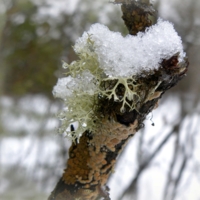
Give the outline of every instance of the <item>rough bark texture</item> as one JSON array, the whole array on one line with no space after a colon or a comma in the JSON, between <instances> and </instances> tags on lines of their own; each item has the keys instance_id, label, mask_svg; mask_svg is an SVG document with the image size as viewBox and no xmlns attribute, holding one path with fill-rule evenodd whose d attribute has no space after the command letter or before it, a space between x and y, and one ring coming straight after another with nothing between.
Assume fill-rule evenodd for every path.
<instances>
[{"instance_id":1,"label":"rough bark texture","mask_svg":"<svg viewBox=\"0 0 200 200\"><path fill-rule=\"evenodd\" d=\"M133 1L129 0L130 1L126 1L126 3L122 3L121 9L122 9L123 14L122 18L129 31L129 32L131 35L135 35L140 31L145 31L146 28L152 25L152 21L149 19L149 15L153 15L155 12L155 11L152 5L138 2ZM125 2L125 0L119 0L116 2L120 3L121 2Z\"/></svg>"},{"instance_id":2,"label":"rough bark texture","mask_svg":"<svg viewBox=\"0 0 200 200\"><path fill-rule=\"evenodd\" d=\"M127 111L122 114L120 111L121 103L116 102L112 99L102 103L107 113L110 113L115 118L107 117L102 123L102 125L98 133L85 132L80 139L79 143L72 145L69 151L69 159L63 175L48 200L76 200L74 199L85 200L110 199L109 197L108 188L105 186L108 178L112 171L117 157L124 147L129 138L133 136L143 125L143 121L148 113L158 106L158 101L164 92L174 86L186 73L188 65L187 61L178 64L178 55L175 55L167 60L163 60L159 69L152 72L144 77L137 77L136 81L139 87L141 101L132 112ZM130 33L134 35L139 31L144 31L146 27L150 26L151 22L147 16L153 12L151 5L148 6L130 1L123 3L124 1L122 3L123 18ZM119 92L122 86L119 85Z\"/></svg>"}]
</instances>

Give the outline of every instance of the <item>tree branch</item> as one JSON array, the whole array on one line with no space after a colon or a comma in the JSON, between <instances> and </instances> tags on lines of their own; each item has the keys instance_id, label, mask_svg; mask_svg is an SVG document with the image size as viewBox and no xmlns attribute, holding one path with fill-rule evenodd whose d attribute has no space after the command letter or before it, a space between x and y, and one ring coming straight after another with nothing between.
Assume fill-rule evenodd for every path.
<instances>
[{"instance_id":1,"label":"tree branch","mask_svg":"<svg viewBox=\"0 0 200 200\"><path fill-rule=\"evenodd\" d=\"M148 114L157 106L158 101L165 92L167 90L176 85L178 81L184 77L187 70L188 64L187 60L181 63L178 62L178 53L170 58L162 61L158 70L154 70L149 74L145 74L145 76L139 76L135 77L135 84L138 85L138 89L140 97L140 103L137 103L135 108L130 111L127 106L123 113L121 112L122 102L116 102L113 96L111 99L100 98L99 103L99 108L104 115L101 125L95 133L87 131L84 132L80 139L79 143L73 143L69 151L69 159L63 175L48 200L72 200L77 199L86 200L109 199L108 188L105 186L108 178L112 171L117 157L124 147L129 138L131 138L143 125L143 121ZM147 15L152 14L152 7L147 5L133 1L126 2L122 1L122 6L123 18L129 30L130 34L135 34L139 31L144 31L146 27L150 27L151 23ZM115 90L118 94L118 96L123 95L125 85L119 84ZM131 103L129 99L127 103Z\"/></svg>"}]
</instances>

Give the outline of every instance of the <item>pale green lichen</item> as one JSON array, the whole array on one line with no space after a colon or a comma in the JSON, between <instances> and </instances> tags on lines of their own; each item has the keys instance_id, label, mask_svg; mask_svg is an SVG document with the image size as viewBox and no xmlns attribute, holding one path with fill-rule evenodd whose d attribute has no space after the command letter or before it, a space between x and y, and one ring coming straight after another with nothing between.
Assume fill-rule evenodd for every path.
<instances>
[{"instance_id":1,"label":"pale green lichen","mask_svg":"<svg viewBox=\"0 0 200 200\"><path fill-rule=\"evenodd\" d=\"M82 73L84 71L89 70L91 74L92 74L95 76L96 80L100 80L102 77L102 75L105 76L102 69L100 68L99 67L98 57L94 51L94 43L91 38L91 35L88 35L87 44L86 44L84 49L79 50L78 57L79 55L79 59L78 61L74 61L70 64L68 64L65 62L63 62L63 68L69 69L67 70L69 71L65 74L67 75L71 75L73 77L77 77L77 75Z\"/></svg>"},{"instance_id":2,"label":"pale green lichen","mask_svg":"<svg viewBox=\"0 0 200 200\"><path fill-rule=\"evenodd\" d=\"M95 113L96 108L95 107L95 98L94 94L93 96L85 94L74 94L74 95L68 98L66 102L65 102L67 107L66 110L60 113L59 116L62 122L62 126L59 130L60 133L65 133L74 140L80 137L85 130L89 130L90 131L94 130L96 123L95 125L95 120L97 120ZM69 129L70 125L75 123L78 123L78 127L73 131Z\"/></svg>"},{"instance_id":3,"label":"pale green lichen","mask_svg":"<svg viewBox=\"0 0 200 200\"><path fill-rule=\"evenodd\" d=\"M133 77L129 78L119 77L117 78L107 78L102 80L102 82L108 82L108 83L112 80L116 80L116 82L114 86L110 88L105 88L101 89L101 93L109 99L114 99L114 101L118 102L122 102L122 105L120 110L122 113L125 112L125 106L127 105L130 111L137 108L135 106L140 99L139 94L138 96L137 89L138 85L134 84L134 79ZM122 95L119 95L117 91L117 88L118 90L120 84L123 85L124 89Z\"/></svg>"}]
</instances>

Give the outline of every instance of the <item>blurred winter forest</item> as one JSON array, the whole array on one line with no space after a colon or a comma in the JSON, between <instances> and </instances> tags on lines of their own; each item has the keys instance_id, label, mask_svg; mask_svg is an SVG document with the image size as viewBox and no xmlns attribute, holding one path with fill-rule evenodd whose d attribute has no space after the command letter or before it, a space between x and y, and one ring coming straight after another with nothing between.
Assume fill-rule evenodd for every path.
<instances>
[{"instance_id":1,"label":"blurred winter forest","mask_svg":"<svg viewBox=\"0 0 200 200\"><path fill-rule=\"evenodd\" d=\"M111 4L108 0L5 0L0 0L0 200L32 200L36 199L45 200L48 196L62 174L68 155L69 141L61 135L56 134L60 123L55 116L62 107L62 102L53 98L52 89L56 82L58 77L64 76L60 61L72 62L76 57L72 48L75 41L92 24L97 22L107 25L111 30L121 32L125 35L127 31L121 17L120 6ZM173 22L178 33L182 38L185 50L189 58L190 65L188 75L176 86L164 95L159 107L147 117L144 128L137 133L120 156L115 171L109 179L112 200L144 200L148 199L159 200L200 200L200 194L200 82L200 55L200 0L155 0L154 4L160 16L164 19Z\"/></svg>"}]
</instances>

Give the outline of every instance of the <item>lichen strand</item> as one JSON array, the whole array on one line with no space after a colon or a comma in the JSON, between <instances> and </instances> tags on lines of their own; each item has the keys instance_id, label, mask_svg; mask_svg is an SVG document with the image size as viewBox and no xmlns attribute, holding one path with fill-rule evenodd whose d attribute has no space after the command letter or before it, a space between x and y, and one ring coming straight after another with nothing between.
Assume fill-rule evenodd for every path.
<instances>
[{"instance_id":1,"label":"lichen strand","mask_svg":"<svg viewBox=\"0 0 200 200\"><path fill-rule=\"evenodd\" d=\"M113 168L116 161L116 157L122 149L129 137L133 135L136 131L138 124L136 119L133 125L132 123L129 127L116 122L111 122L106 120L106 121L102 123L102 126L98 133L93 134L85 132L80 139L79 145L73 144L69 152L69 159L67 164L67 168L64 173L62 179L67 185L79 185L79 188L74 187L74 191L71 191L74 197L82 197L81 199L85 200L87 199L94 200L98 197L99 193L99 188L103 187L106 183L109 175L112 171Z\"/></svg>"},{"instance_id":2,"label":"lichen strand","mask_svg":"<svg viewBox=\"0 0 200 200\"><path fill-rule=\"evenodd\" d=\"M153 75L148 78L144 77L140 77L124 78L120 78L112 80L107 80L107 78L105 82L102 82L102 93L106 98L99 99L99 109L100 109L99 113L103 114L104 118L111 118L125 125L129 125L131 123L137 118L133 117L140 112L140 109L143 104L156 98L160 97L163 91L157 91L157 89L160 85L163 82L159 80L162 75L163 74L157 71L151 73L157 73L156 79ZM119 121L120 116L125 113L129 113L132 119L130 123L129 120L125 120Z\"/></svg>"},{"instance_id":3,"label":"lichen strand","mask_svg":"<svg viewBox=\"0 0 200 200\"><path fill-rule=\"evenodd\" d=\"M66 133L67 136L74 141L77 139L79 139L82 134L86 129L90 131L94 130L97 125L98 125L98 121L99 119L95 112L96 109L97 111L98 106L97 101L98 101L96 96L93 96L85 94L78 94L71 97L70 96L67 100L68 109L66 111L62 111L59 116L62 121L62 125L60 129L59 130L60 133ZM70 124L74 123L78 122L79 125L76 131L72 131L66 128L70 126Z\"/></svg>"},{"instance_id":4,"label":"lichen strand","mask_svg":"<svg viewBox=\"0 0 200 200\"><path fill-rule=\"evenodd\" d=\"M88 35L88 41L87 45L90 47L85 47L84 52L81 52L77 55L79 56L79 60L78 61L74 61L70 64L63 62L63 68L69 69L67 70L69 71L65 74L67 75L71 75L73 77L75 77L80 74L84 71L90 71L90 73L94 75L98 80L99 76L103 73L103 70L100 68L99 67L98 59L96 53L94 53L94 44L90 38L92 36Z\"/></svg>"},{"instance_id":5,"label":"lichen strand","mask_svg":"<svg viewBox=\"0 0 200 200\"><path fill-rule=\"evenodd\" d=\"M120 111L121 113L125 112L125 110L127 107L129 111L136 109L136 104L140 101L141 101L138 91L138 86L136 83L135 77L131 77L127 78L123 77L120 77L116 78L107 78L101 81L101 94L110 100L111 99L112 99L116 102L121 102L121 106Z\"/></svg>"},{"instance_id":6,"label":"lichen strand","mask_svg":"<svg viewBox=\"0 0 200 200\"><path fill-rule=\"evenodd\" d=\"M141 32L145 31L146 28L151 26L152 25L152 21L149 19L149 15L153 15L155 12L155 11L152 6L153 5L149 5L138 2L132 1L127 2L125 1L121 1L122 3L121 9L122 9L123 14L122 18L129 31L130 34L133 35L137 35L138 32L143 31ZM118 1L120 4L120 0Z\"/></svg>"},{"instance_id":7,"label":"lichen strand","mask_svg":"<svg viewBox=\"0 0 200 200\"><path fill-rule=\"evenodd\" d=\"M88 39L87 46L83 52L79 53L79 60L71 63L72 64L63 63L63 67L69 71L65 74L68 76L72 76L75 79L80 83L73 91L71 96L69 96L65 99L65 103L67 110L60 113L59 116L62 122L61 128L59 130L60 133L67 133L65 134L74 141L78 138L79 139L83 132L87 130L92 131L97 124L93 122L99 122L95 112L98 99L97 100L98 92L98 87L100 80L104 75L102 71L99 67L97 56L93 51L94 45L90 38L88 34ZM92 80L94 87L93 89L90 82L90 91L85 91L81 83L86 80L81 80L81 75L85 72L94 76ZM78 122L79 126L74 132L70 131L68 127L74 122ZM87 79L87 77L84 78ZM69 87L71 86L66 86Z\"/></svg>"}]
</instances>

